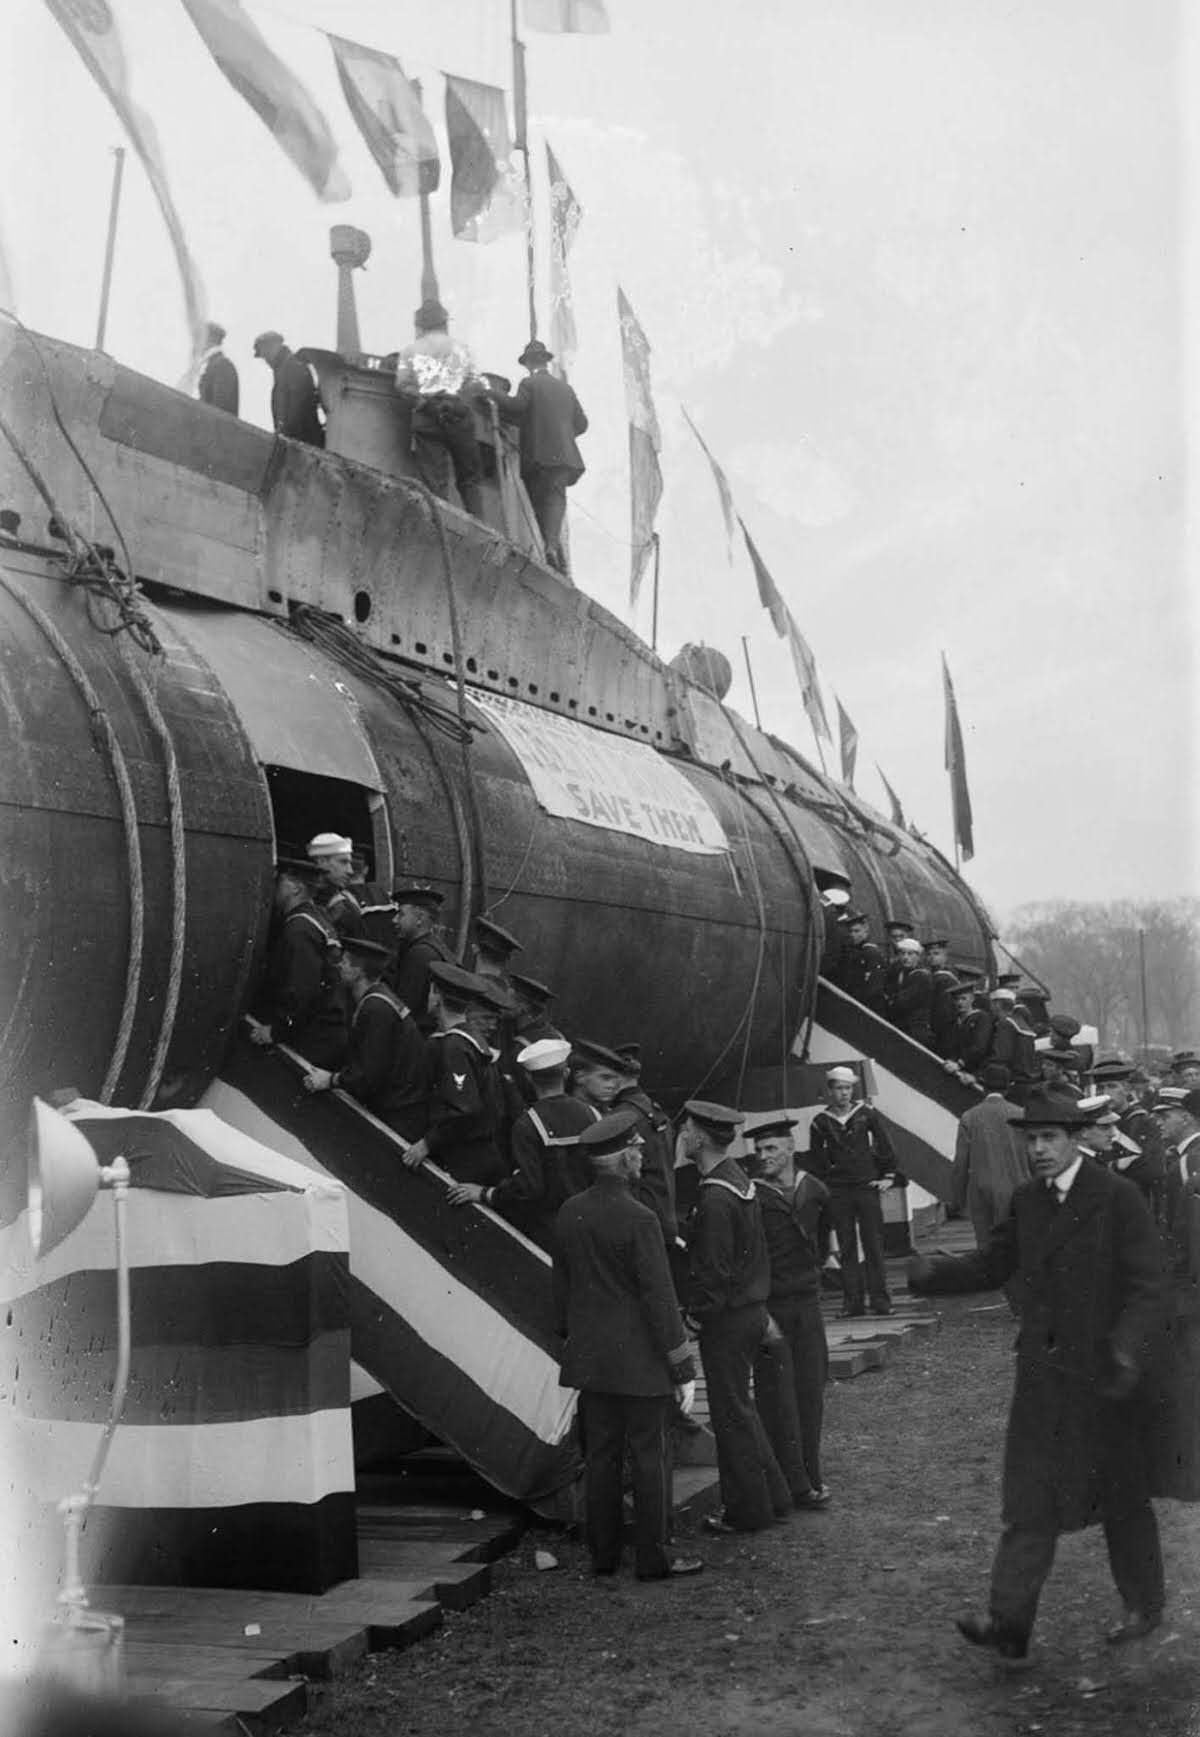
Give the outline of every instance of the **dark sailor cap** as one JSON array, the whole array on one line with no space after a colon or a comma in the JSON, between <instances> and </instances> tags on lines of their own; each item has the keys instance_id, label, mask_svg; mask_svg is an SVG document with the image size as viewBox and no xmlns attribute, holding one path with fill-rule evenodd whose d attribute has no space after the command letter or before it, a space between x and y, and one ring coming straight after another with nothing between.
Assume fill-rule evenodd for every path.
<instances>
[{"instance_id":1,"label":"dark sailor cap","mask_svg":"<svg viewBox=\"0 0 1200 1737\"><path fill-rule=\"evenodd\" d=\"M1059 1039L1065 1040L1068 1044L1081 1030L1081 1022L1072 1015L1062 1014L1051 1015L1048 1022L1051 1029Z\"/></svg>"},{"instance_id":2,"label":"dark sailor cap","mask_svg":"<svg viewBox=\"0 0 1200 1737\"><path fill-rule=\"evenodd\" d=\"M392 889L392 900L397 905L408 905L427 908L433 910L439 909L445 901L445 895L431 887L411 882L396 882Z\"/></svg>"},{"instance_id":3,"label":"dark sailor cap","mask_svg":"<svg viewBox=\"0 0 1200 1737\"><path fill-rule=\"evenodd\" d=\"M911 919L900 917L896 917L886 922L884 926L887 933L897 933L912 934L915 926Z\"/></svg>"},{"instance_id":4,"label":"dark sailor cap","mask_svg":"<svg viewBox=\"0 0 1200 1737\"><path fill-rule=\"evenodd\" d=\"M1060 1092L1046 1091L1032 1091L1029 1095L1024 1106L1020 1121L1025 1128L1052 1126L1067 1128L1077 1128L1086 1125L1090 1119L1089 1112L1081 1109L1079 1101Z\"/></svg>"},{"instance_id":5,"label":"dark sailor cap","mask_svg":"<svg viewBox=\"0 0 1200 1737\"><path fill-rule=\"evenodd\" d=\"M944 949L948 947L949 943L945 937L929 937L923 944L926 949Z\"/></svg>"},{"instance_id":6,"label":"dark sailor cap","mask_svg":"<svg viewBox=\"0 0 1200 1737\"><path fill-rule=\"evenodd\" d=\"M1040 1052L1040 1060L1045 1061L1052 1061L1067 1067L1079 1068L1080 1062L1080 1055L1073 1049L1052 1048Z\"/></svg>"},{"instance_id":7,"label":"dark sailor cap","mask_svg":"<svg viewBox=\"0 0 1200 1737\"><path fill-rule=\"evenodd\" d=\"M1172 1065L1177 1068L1200 1065L1200 1054L1194 1049L1183 1049L1172 1056Z\"/></svg>"},{"instance_id":8,"label":"dark sailor cap","mask_svg":"<svg viewBox=\"0 0 1200 1737\"><path fill-rule=\"evenodd\" d=\"M464 1003L489 1006L496 1006L496 988L489 981L451 962L435 961L429 965L429 976L437 986L447 992L452 998Z\"/></svg>"},{"instance_id":9,"label":"dark sailor cap","mask_svg":"<svg viewBox=\"0 0 1200 1737\"><path fill-rule=\"evenodd\" d=\"M1022 983L1022 976L1020 972L998 974L996 979L997 987L1015 990Z\"/></svg>"},{"instance_id":10,"label":"dark sailor cap","mask_svg":"<svg viewBox=\"0 0 1200 1737\"><path fill-rule=\"evenodd\" d=\"M978 990L978 979L969 979L962 977L956 977L954 982L949 987L949 993L956 998L965 996L974 997Z\"/></svg>"},{"instance_id":11,"label":"dark sailor cap","mask_svg":"<svg viewBox=\"0 0 1200 1737\"><path fill-rule=\"evenodd\" d=\"M626 1041L615 1046L615 1052L621 1057L624 1064L624 1071L632 1073L640 1073L642 1065L640 1044L634 1041Z\"/></svg>"},{"instance_id":12,"label":"dark sailor cap","mask_svg":"<svg viewBox=\"0 0 1200 1737\"><path fill-rule=\"evenodd\" d=\"M487 918L482 916L475 919L473 931L477 943L484 952L506 959L517 951L523 950L521 942L509 932Z\"/></svg>"},{"instance_id":13,"label":"dark sailor cap","mask_svg":"<svg viewBox=\"0 0 1200 1737\"><path fill-rule=\"evenodd\" d=\"M1151 1108L1154 1112L1159 1114L1174 1110L1180 1110L1200 1120L1200 1089L1195 1088L1163 1087L1159 1091Z\"/></svg>"},{"instance_id":14,"label":"dark sailor cap","mask_svg":"<svg viewBox=\"0 0 1200 1737\"><path fill-rule=\"evenodd\" d=\"M745 1120L742 1112L723 1105L701 1100L688 1100L684 1106L685 1113L703 1129L715 1138L729 1143L735 1137Z\"/></svg>"},{"instance_id":15,"label":"dark sailor cap","mask_svg":"<svg viewBox=\"0 0 1200 1737\"><path fill-rule=\"evenodd\" d=\"M636 1132L641 1118L638 1110L623 1107L605 1116L582 1132L578 1139L579 1149L589 1156L611 1155L631 1147L642 1145L642 1137Z\"/></svg>"},{"instance_id":16,"label":"dark sailor cap","mask_svg":"<svg viewBox=\"0 0 1200 1737\"><path fill-rule=\"evenodd\" d=\"M787 1116L783 1116L770 1119L745 1130L747 1137L756 1142L761 1139L787 1137L798 1125L797 1121Z\"/></svg>"},{"instance_id":17,"label":"dark sailor cap","mask_svg":"<svg viewBox=\"0 0 1200 1737\"><path fill-rule=\"evenodd\" d=\"M591 1040L580 1038L572 1042L572 1062L607 1068L618 1073L625 1073L628 1066L624 1057L611 1048Z\"/></svg>"},{"instance_id":18,"label":"dark sailor cap","mask_svg":"<svg viewBox=\"0 0 1200 1737\"><path fill-rule=\"evenodd\" d=\"M510 973L509 980L512 986L523 996L544 1006L556 998L556 992L548 986L534 979L514 972Z\"/></svg>"},{"instance_id":19,"label":"dark sailor cap","mask_svg":"<svg viewBox=\"0 0 1200 1737\"><path fill-rule=\"evenodd\" d=\"M317 864L307 858L288 856L281 856L276 860L275 872L280 875L284 874L303 881L307 884L312 884L321 878L321 871Z\"/></svg>"},{"instance_id":20,"label":"dark sailor cap","mask_svg":"<svg viewBox=\"0 0 1200 1737\"><path fill-rule=\"evenodd\" d=\"M391 949L364 938L352 937L342 937L342 950L352 958L361 960L365 963L373 962L383 965L391 956Z\"/></svg>"},{"instance_id":21,"label":"dark sailor cap","mask_svg":"<svg viewBox=\"0 0 1200 1737\"><path fill-rule=\"evenodd\" d=\"M847 910L839 915L836 920L839 925L851 926L863 923L869 923L870 919L868 915L856 910Z\"/></svg>"}]
</instances>

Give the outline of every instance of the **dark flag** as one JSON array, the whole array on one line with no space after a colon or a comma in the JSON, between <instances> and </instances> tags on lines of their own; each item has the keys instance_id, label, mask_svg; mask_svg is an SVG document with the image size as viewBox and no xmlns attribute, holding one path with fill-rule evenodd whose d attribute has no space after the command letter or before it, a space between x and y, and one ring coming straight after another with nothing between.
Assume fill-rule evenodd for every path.
<instances>
[{"instance_id":1,"label":"dark flag","mask_svg":"<svg viewBox=\"0 0 1200 1737\"><path fill-rule=\"evenodd\" d=\"M727 534L727 552L729 560L732 565L735 515L732 493L726 474L707 445L687 410L683 408L684 418L709 462L721 507Z\"/></svg>"},{"instance_id":2,"label":"dark flag","mask_svg":"<svg viewBox=\"0 0 1200 1737\"><path fill-rule=\"evenodd\" d=\"M835 696L839 726L840 752L843 782L853 791L858 741L858 733L839 699Z\"/></svg>"},{"instance_id":3,"label":"dark flag","mask_svg":"<svg viewBox=\"0 0 1200 1737\"><path fill-rule=\"evenodd\" d=\"M392 193L398 197L414 197L437 190L441 173L434 131L404 70L394 56L333 35L328 35L339 78L350 113Z\"/></svg>"},{"instance_id":4,"label":"dark flag","mask_svg":"<svg viewBox=\"0 0 1200 1737\"><path fill-rule=\"evenodd\" d=\"M521 173L515 166L503 89L447 74L445 101L446 124L451 160L451 223L456 239L485 243L524 226L525 204Z\"/></svg>"},{"instance_id":5,"label":"dark flag","mask_svg":"<svg viewBox=\"0 0 1200 1737\"><path fill-rule=\"evenodd\" d=\"M738 519L755 575L761 603L768 613L778 637L787 638L801 692L803 704L817 739L832 743L831 733L822 698L813 654L767 568L743 521Z\"/></svg>"},{"instance_id":6,"label":"dark flag","mask_svg":"<svg viewBox=\"0 0 1200 1737\"><path fill-rule=\"evenodd\" d=\"M962 860L969 861L974 855L972 810L966 772L963 739L954 690L944 652L942 658L945 705L945 766L950 775L953 824L956 849L960 851Z\"/></svg>"},{"instance_id":7,"label":"dark flag","mask_svg":"<svg viewBox=\"0 0 1200 1737\"><path fill-rule=\"evenodd\" d=\"M618 285L618 312L621 331L625 392L629 425L632 521L630 595L631 608L636 606L644 572L654 548L654 523L662 492L662 479L658 456L661 449L661 435L651 390L650 345L622 289Z\"/></svg>"},{"instance_id":8,"label":"dark flag","mask_svg":"<svg viewBox=\"0 0 1200 1737\"><path fill-rule=\"evenodd\" d=\"M876 769L888 797L891 809L891 817L894 825L903 829L907 829L907 823L900 800L893 788L876 762Z\"/></svg>"},{"instance_id":9,"label":"dark flag","mask_svg":"<svg viewBox=\"0 0 1200 1737\"><path fill-rule=\"evenodd\" d=\"M329 203L350 198L351 187L337 160L337 147L325 118L307 89L270 47L238 0L183 0L186 10L225 78L259 116L275 140L321 199Z\"/></svg>"}]
</instances>

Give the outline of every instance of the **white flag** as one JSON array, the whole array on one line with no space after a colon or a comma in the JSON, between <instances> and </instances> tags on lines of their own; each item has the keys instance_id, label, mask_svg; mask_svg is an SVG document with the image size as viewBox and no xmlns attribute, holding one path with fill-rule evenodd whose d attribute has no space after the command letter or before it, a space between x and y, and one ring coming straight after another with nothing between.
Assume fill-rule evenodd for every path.
<instances>
[{"instance_id":1,"label":"white flag","mask_svg":"<svg viewBox=\"0 0 1200 1737\"><path fill-rule=\"evenodd\" d=\"M568 270L568 256L582 218L582 209L551 146L546 143L551 213L550 256L551 344L557 363L557 372L566 377L577 348L577 331L574 317L573 298Z\"/></svg>"}]
</instances>

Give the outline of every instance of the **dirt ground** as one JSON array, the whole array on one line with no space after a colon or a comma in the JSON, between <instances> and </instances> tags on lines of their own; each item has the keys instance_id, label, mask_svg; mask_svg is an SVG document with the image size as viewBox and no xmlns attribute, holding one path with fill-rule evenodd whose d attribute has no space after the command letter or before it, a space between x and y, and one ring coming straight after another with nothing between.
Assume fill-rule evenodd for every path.
<instances>
[{"instance_id":1,"label":"dirt ground","mask_svg":"<svg viewBox=\"0 0 1200 1737\"><path fill-rule=\"evenodd\" d=\"M1104 1646L1103 1631L1119 1614L1098 1530L1066 1538L1044 1598L1032 1671L1014 1678L957 1638L952 1617L967 1607L982 1608L998 1513L1001 1434L1011 1382L1013 1332L1005 1311L979 1311L994 1298L944 1299L941 1333L910 1338L885 1371L830 1387L825 1475L836 1496L833 1507L742 1541L711 1539L687 1525L678 1543L709 1562L705 1574L674 1584L640 1584L626 1568L617 1582L592 1582L581 1546L544 1532L528 1534L520 1551L498 1566L496 1591L471 1611L449 1616L440 1634L405 1653L375 1655L348 1681L332 1686L302 1731L335 1737L672 1737L1018 1737L1200 1737L1200 1510L1160 1504L1170 1593L1167 1622L1152 1639L1118 1651ZM550 1548L561 1563L557 1571L535 1571L533 1550Z\"/></svg>"}]
</instances>

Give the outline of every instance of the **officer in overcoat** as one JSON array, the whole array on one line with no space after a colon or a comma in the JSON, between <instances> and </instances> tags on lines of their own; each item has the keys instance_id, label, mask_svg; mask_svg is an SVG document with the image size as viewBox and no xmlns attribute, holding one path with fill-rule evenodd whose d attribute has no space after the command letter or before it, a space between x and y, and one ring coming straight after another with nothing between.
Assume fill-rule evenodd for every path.
<instances>
[{"instance_id":1,"label":"officer in overcoat","mask_svg":"<svg viewBox=\"0 0 1200 1737\"><path fill-rule=\"evenodd\" d=\"M1163 1569L1156 1518L1150 1500L1149 1398L1142 1378L1160 1353L1166 1314L1162 1248L1147 1206L1134 1184L1085 1158L1077 1137L1086 1115L1071 1099L1039 1091L1029 1094L1022 1122L1034 1177L1015 1191L1010 1216L994 1229L985 1249L966 1255L911 1262L908 1285L916 1292L960 1292L997 1287L1016 1276L1020 1316L1016 1378L1004 1458L1002 1534L993 1565L989 1614L959 1619L962 1636L1012 1662L1025 1659L1042 1587L1050 1572L1059 1533L1102 1523L1114 1581L1126 1607L1123 1619L1107 1636L1112 1644L1142 1637L1159 1625L1164 1601Z\"/></svg>"},{"instance_id":2,"label":"officer in overcoat","mask_svg":"<svg viewBox=\"0 0 1200 1737\"><path fill-rule=\"evenodd\" d=\"M699 1572L700 1560L671 1560L666 1549L671 1510L668 1428L675 1395L685 1411L694 1403L694 1366L674 1293L660 1229L653 1213L631 1195L639 1164L636 1111L623 1107L581 1132L578 1145L594 1167L593 1185L568 1199L557 1216L554 1241L553 1290L558 1325L565 1338L560 1381L580 1390L580 1417L586 1468L588 1539L595 1573L614 1575L621 1561L623 1464L627 1454L633 1483L636 1567L639 1579L664 1579Z\"/></svg>"}]
</instances>

